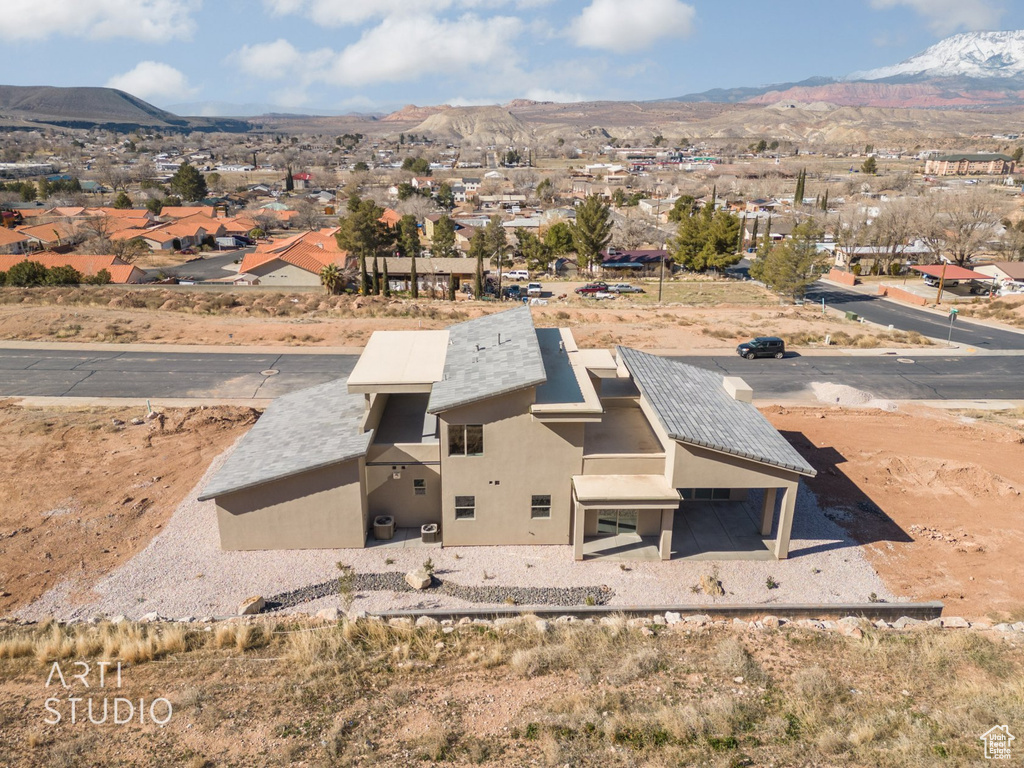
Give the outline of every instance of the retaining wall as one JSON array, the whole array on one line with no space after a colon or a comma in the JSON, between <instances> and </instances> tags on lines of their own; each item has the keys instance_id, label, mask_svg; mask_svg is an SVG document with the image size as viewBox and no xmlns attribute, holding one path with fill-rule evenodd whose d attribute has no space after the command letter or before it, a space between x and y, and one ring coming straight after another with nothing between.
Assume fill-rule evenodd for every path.
<instances>
[{"instance_id":1,"label":"retaining wall","mask_svg":"<svg viewBox=\"0 0 1024 768\"><path fill-rule=\"evenodd\" d=\"M924 307L930 303L927 299L916 294L905 290L884 284L878 285L878 295L894 299L901 302Z\"/></svg>"}]
</instances>

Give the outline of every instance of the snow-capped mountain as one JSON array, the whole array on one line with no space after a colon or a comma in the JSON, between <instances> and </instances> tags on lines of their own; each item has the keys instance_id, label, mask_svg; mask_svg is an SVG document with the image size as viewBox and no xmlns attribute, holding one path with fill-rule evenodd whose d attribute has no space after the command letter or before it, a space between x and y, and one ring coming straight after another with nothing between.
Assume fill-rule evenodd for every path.
<instances>
[{"instance_id":1,"label":"snow-capped mountain","mask_svg":"<svg viewBox=\"0 0 1024 768\"><path fill-rule=\"evenodd\" d=\"M942 40L924 51L898 64L871 70L853 73L847 77L848 81L871 81L894 78L945 78L1000 79L1015 78L1024 75L1024 30L967 33L957 34Z\"/></svg>"}]
</instances>

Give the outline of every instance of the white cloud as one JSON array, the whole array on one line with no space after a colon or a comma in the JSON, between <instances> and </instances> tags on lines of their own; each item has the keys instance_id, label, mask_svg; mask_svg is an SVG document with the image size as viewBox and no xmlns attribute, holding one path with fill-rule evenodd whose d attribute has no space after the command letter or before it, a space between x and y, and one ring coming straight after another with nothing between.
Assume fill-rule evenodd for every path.
<instances>
[{"instance_id":1,"label":"white cloud","mask_svg":"<svg viewBox=\"0 0 1024 768\"><path fill-rule=\"evenodd\" d=\"M305 56L288 41L283 38L273 42L244 46L229 57L245 73L262 79L273 80L293 76L301 66Z\"/></svg>"},{"instance_id":2,"label":"white cloud","mask_svg":"<svg viewBox=\"0 0 1024 768\"><path fill-rule=\"evenodd\" d=\"M203 0L2 0L3 36L6 40L41 40L56 36L84 37L93 39L126 38L156 42L190 38L195 26L192 13L200 8Z\"/></svg>"},{"instance_id":3,"label":"white cloud","mask_svg":"<svg viewBox=\"0 0 1024 768\"><path fill-rule=\"evenodd\" d=\"M878 9L887 9L900 6L912 9L927 20L929 28L938 35L947 35L961 29L971 31L998 29L1004 11L994 0L871 0L871 7Z\"/></svg>"},{"instance_id":4,"label":"white cloud","mask_svg":"<svg viewBox=\"0 0 1024 768\"><path fill-rule=\"evenodd\" d=\"M112 77L107 83L107 87L122 90L144 100L156 99L164 102L191 97L197 90L189 86L186 76L182 72L166 64L153 61L143 61L126 73Z\"/></svg>"},{"instance_id":5,"label":"white cloud","mask_svg":"<svg viewBox=\"0 0 1024 768\"><path fill-rule=\"evenodd\" d=\"M481 76L483 69L493 76L512 66L517 56L513 44L522 31L522 23L515 17L495 17L483 19L470 14L451 21L428 16L387 17L376 26L366 30L358 40L340 51L326 49L302 52L286 40L245 46L228 56L244 73L267 80L293 79L299 89L317 82L338 86L357 87L375 83L414 81L430 75Z\"/></svg>"},{"instance_id":6,"label":"white cloud","mask_svg":"<svg viewBox=\"0 0 1024 768\"><path fill-rule=\"evenodd\" d=\"M479 76L481 68L511 64L515 57L513 42L522 30L522 23L515 17L495 17L483 19L469 14L452 22L429 16L404 16L385 18L381 24L365 32L359 40L342 51L336 58L326 74L327 81L337 85L359 85L378 82L393 82L418 79L426 75L442 73L457 76Z\"/></svg>"},{"instance_id":7,"label":"white cloud","mask_svg":"<svg viewBox=\"0 0 1024 768\"><path fill-rule=\"evenodd\" d=\"M491 9L497 6L512 4L518 9L531 9L550 4L553 0L264 0L265 6L277 15L299 14L307 16L319 25L330 26L358 25L375 20L382 20L394 16L435 15L446 11L482 8Z\"/></svg>"},{"instance_id":8,"label":"white cloud","mask_svg":"<svg viewBox=\"0 0 1024 768\"><path fill-rule=\"evenodd\" d=\"M593 0L571 24L569 31L570 38L579 46L617 51L634 51L644 49L659 39L687 37L692 31L696 11L692 6L679 0Z\"/></svg>"}]
</instances>

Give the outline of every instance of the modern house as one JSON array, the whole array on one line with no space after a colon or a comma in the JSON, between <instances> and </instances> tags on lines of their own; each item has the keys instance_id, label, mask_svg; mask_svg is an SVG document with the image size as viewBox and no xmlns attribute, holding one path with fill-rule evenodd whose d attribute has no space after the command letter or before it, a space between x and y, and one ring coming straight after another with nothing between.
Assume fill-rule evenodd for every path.
<instances>
[{"instance_id":1,"label":"modern house","mask_svg":"<svg viewBox=\"0 0 1024 768\"><path fill-rule=\"evenodd\" d=\"M742 381L632 349L579 350L569 329L535 328L527 306L430 331L377 331L349 376L278 398L236 448L199 497L216 501L222 548L230 550L364 547L377 516L389 516L400 529L438 524L444 546L495 545L572 545L576 560L613 555L624 548L644 547L656 558L708 556L709 525L723 529L718 536L740 544L733 557L787 558L799 481L816 472L751 403L752 392ZM762 490L753 506L746 497L750 489Z\"/></svg>"}]
</instances>

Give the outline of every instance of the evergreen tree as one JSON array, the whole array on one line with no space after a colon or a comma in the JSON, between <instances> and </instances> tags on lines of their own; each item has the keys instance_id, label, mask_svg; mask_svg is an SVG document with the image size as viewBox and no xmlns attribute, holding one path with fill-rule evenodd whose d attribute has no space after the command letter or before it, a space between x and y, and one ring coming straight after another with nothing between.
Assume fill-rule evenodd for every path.
<instances>
[{"instance_id":1,"label":"evergreen tree","mask_svg":"<svg viewBox=\"0 0 1024 768\"><path fill-rule=\"evenodd\" d=\"M755 217L753 225L751 232L751 243L752 247L757 247L757 240L759 225L759 217Z\"/></svg>"},{"instance_id":2,"label":"evergreen tree","mask_svg":"<svg viewBox=\"0 0 1024 768\"><path fill-rule=\"evenodd\" d=\"M456 281L453 273L449 273L449 277L447 287L447 296L448 300L454 302L456 299Z\"/></svg>"},{"instance_id":3,"label":"evergreen tree","mask_svg":"<svg viewBox=\"0 0 1024 768\"><path fill-rule=\"evenodd\" d=\"M382 284L382 292L384 297L389 298L391 297L391 293L388 269L388 258L384 257L383 261Z\"/></svg>"},{"instance_id":4,"label":"evergreen tree","mask_svg":"<svg viewBox=\"0 0 1024 768\"><path fill-rule=\"evenodd\" d=\"M806 179L806 169L802 169L798 173L795 193L794 194L794 206L802 206L805 193Z\"/></svg>"},{"instance_id":5,"label":"evergreen tree","mask_svg":"<svg viewBox=\"0 0 1024 768\"><path fill-rule=\"evenodd\" d=\"M431 255L436 258L450 258L458 256L456 245L455 230L454 222L446 215L440 218L434 225L434 230L431 247Z\"/></svg>"},{"instance_id":6,"label":"evergreen tree","mask_svg":"<svg viewBox=\"0 0 1024 768\"><path fill-rule=\"evenodd\" d=\"M483 296L484 288L484 260L488 251L487 237L483 229L477 227L470 244L470 257L476 259L476 271L474 279L474 288L475 298L479 299Z\"/></svg>"},{"instance_id":7,"label":"evergreen tree","mask_svg":"<svg viewBox=\"0 0 1024 768\"><path fill-rule=\"evenodd\" d=\"M568 224L562 220L552 224L545 234L544 239L544 243L551 251L552 255L561 255L573 251L573 243L571 231Z\"/></svg>"},{"instance_id":8,"label":"evergreen tree","mask_svg":"<svg viewBox=\"0 0 1024 768\"><path fill-rule=\"evenodd\" d=\"M422 252L420 242L417 222L414 216L405 214L400 221L398 227L398 247L401 255L411 259L410 270L410 282L411 298L418 299L418 277L416 267L416 260Z\"/></svg>"},{"instance_id":9,"label":"evergreen tree","mask_svg":"<svg viewBox=\"0 0 1024 768\"><path fill-rule=\"evenodd\" d=\"M714 211L710 205L706 205L698 215L689 217L680 222L676 238L672 242L673 257L679 264L688 269L700 272L710 269L722 269L738 262L742 256L737 251L737 243L740 231L740 221L736 216L725 210Z\"/></svg>"},{"instance_id":10,"label":"evergreen tree","mask_svg":"<svg viewBox=\"0 0 1024 768\"><path fill-rule=\"evenodd\" d=\"M348 202L348 215L339 222L339 230L336 236L339 247L355 255L359 259L360 275L360 293L365 296L371 292L372 284L367 269L368 260L375 259L379 254L389 252L393 246L395 233L379 220L384 211L371 200L363 200L357 195L353 195Z\"/></svg>"},{"instance_id":11,"label":"evergreen tree","mask_svg":"<svg viewBox=\"0 0 1024 768\"><path fill-rule=\"evenodd\" d=\"M668 214L668 220L671 222L679 222L685 217L689 217L694 215L698 209L695 198L688 195L683 195L678 198L671 209Z\"/></svg>"},{"instance_id":12,"label":"evergreen tree","mask_svg":"<svg viewBox=\"0 0 1024 768\"><path fill-rule=\"evenodd\" d=\"M131 209L133 205L133 202L126 192L122 191L121 190L113 202L112 207L121 210Z\"/></svg>"},{"instance_id":13,"label":"evergreen tree","mask_svg":"<svg viewBox=\"0 0 1024 768\"><path fill-rule=\"evenodd\" d=\"M381 291L381 279L377 255L374 254L372 264L372 291L373 295L380 295Z\"/></svg>"},{"instance_id":14,"label":"evergreen tree","mask_svg":"<svg viewBox=\"0 0 1024 768\"><path fill-rule=\"evenodd\" d=\"M869 175L875 175L878 171L877 161L874 156L869 156L862 164L861 169L862 173Z\"/></svg>"},{"instance_id":15,"label":"evergreen tree","mask_svg":"<svg viewBox=\"0 0 1024 768\"><path fill-rule=\"evenodd\" d=\"M808 286L817 280L821 269L828 259L827 255L819 252L817 246L823 234L821 227L812 219L808 219L795 227L791 238L771 246L765 254L751 265L750 273L752 278L763 282L772 290L795 299L803 296Z\"/></svg>"},{"instance_id":16,"label":"evergreen tree","mask_svg":"<svg viewBox=\"0 0 1024 768\"><path fill-rule=\"evenodd\" d=\"M184 201L199 201L206 197L208 193L207 185L205 179L201 173L186 162L182 162L168 183L172 192Z\"/></svg>"},{"instance_id":17,"label":"evergreen tree","mask_svg":"<svg viewBox=\"0 0 1024 768\"><path fill-rule=\"evenodd\" d=\"M828 189L826 189L822 198L821 207L822 210L827 213L829 204L829 193Z\"/></svg>"},{"instance_id":18,"label":"evergreen tree","mask_svg":"<svg viewBox=\"0 0 1024 768\"><path fill-rule=\"evenodd\" d=\"M508 257L510 249L501 217L497 216L491 216L484 230L486 240L487 254L493 266L510 266L512 262Z\"/></svg>"},{"instance_id":19,"label":"evergreen tree","mask_svg":"<svg viewBox=\"0 0 1024 768\"><path fill-rule=\"evenodd\" d=\"M596 195L589 195L577 209L575 222L569 225L574 245L582 268L589 269L597 259L600 253L610 242L612 234L612 225L609 206Z\"/></svg>"}]
</instances>

